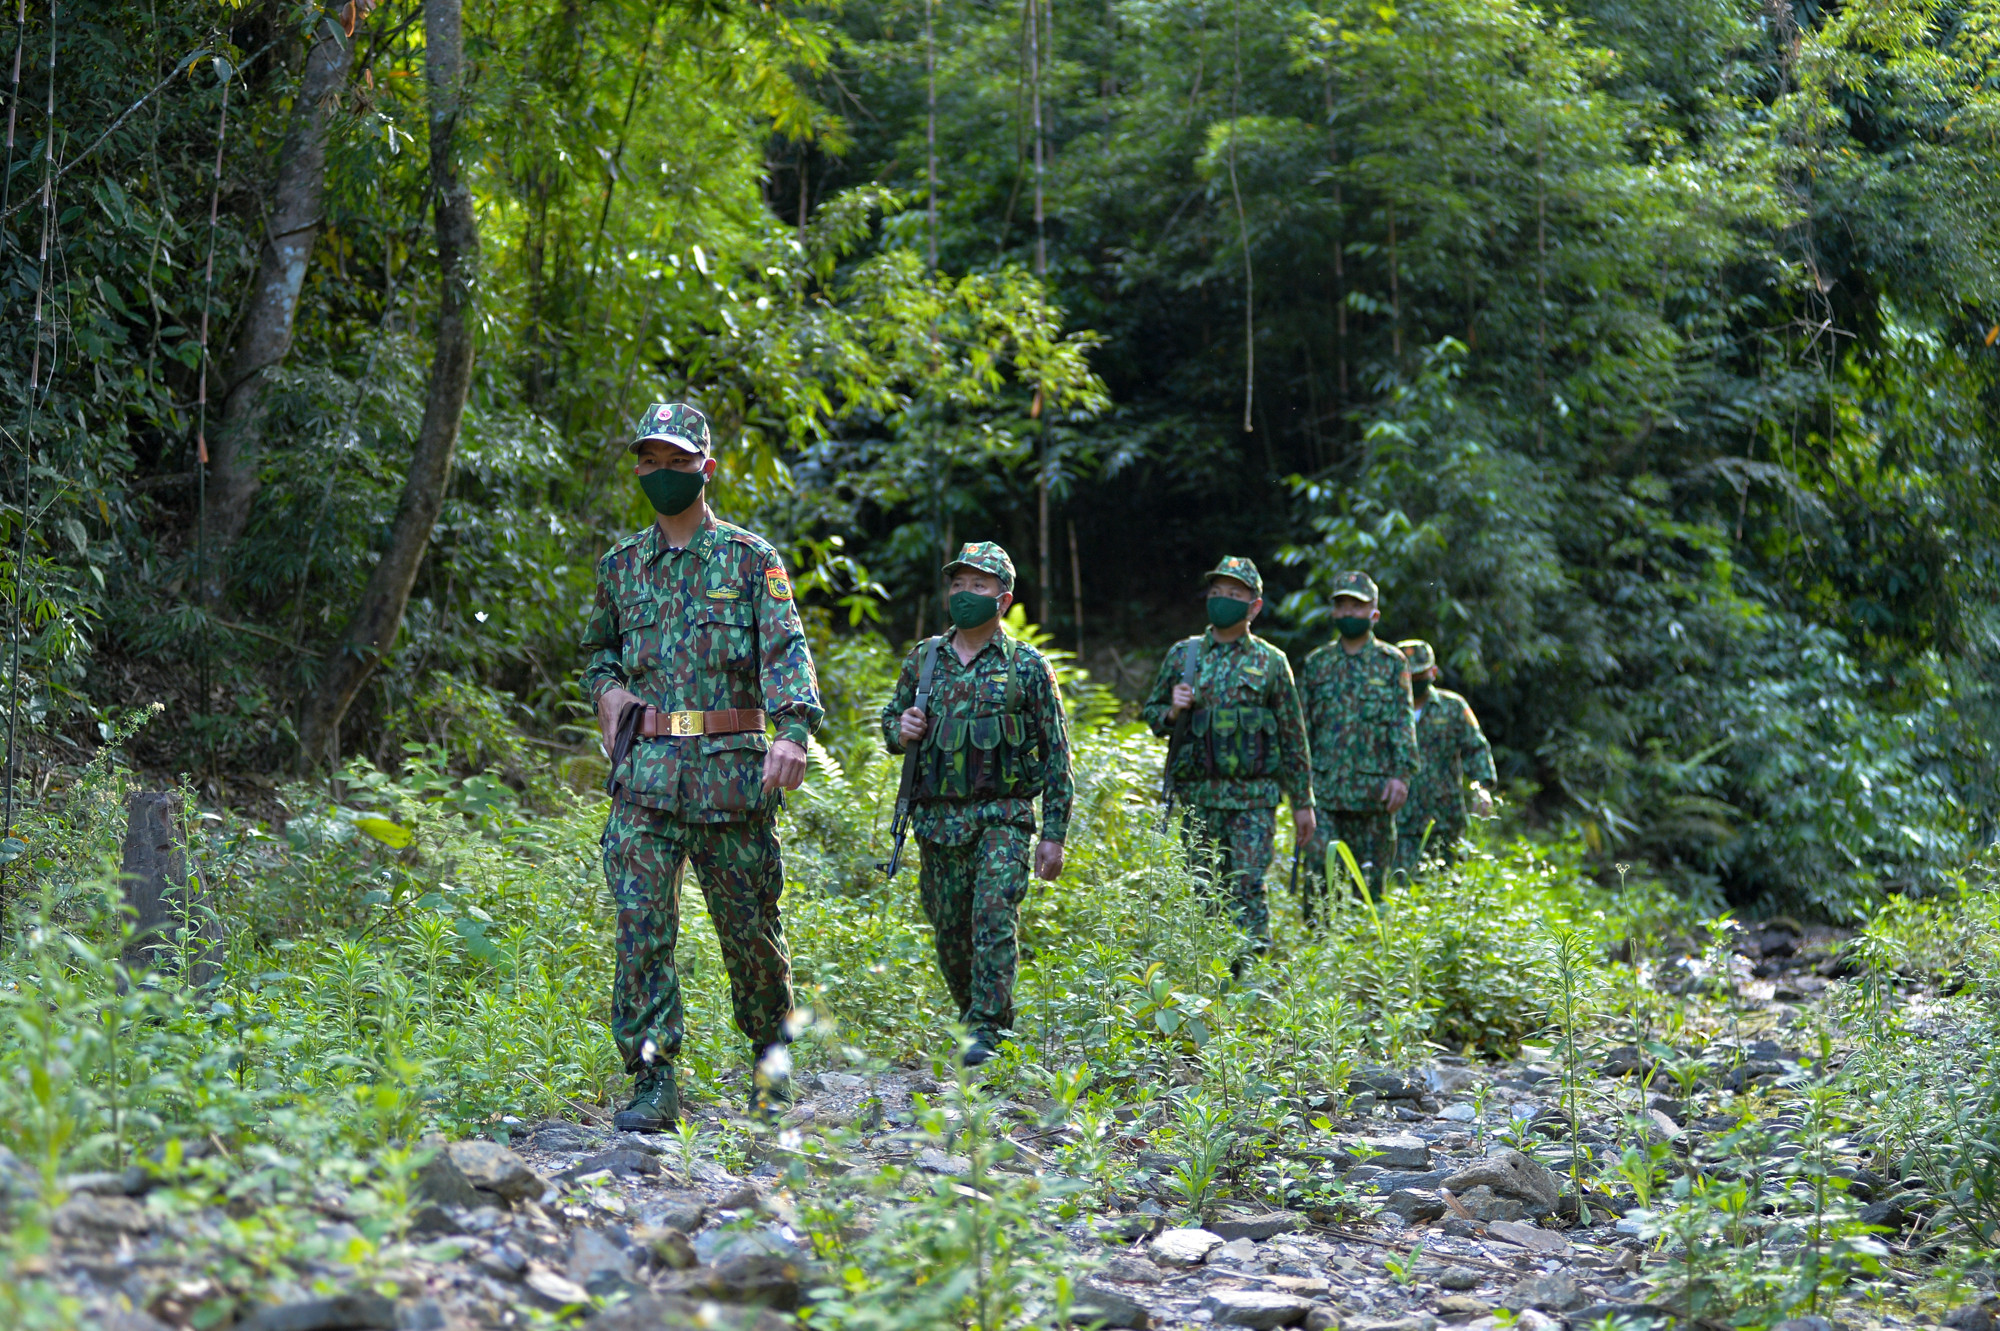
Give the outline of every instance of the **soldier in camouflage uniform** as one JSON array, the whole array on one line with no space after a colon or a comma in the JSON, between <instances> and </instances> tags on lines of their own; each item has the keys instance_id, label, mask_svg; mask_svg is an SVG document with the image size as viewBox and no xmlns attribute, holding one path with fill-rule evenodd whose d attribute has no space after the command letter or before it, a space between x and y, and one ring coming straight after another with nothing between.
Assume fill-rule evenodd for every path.
<instances>
[{"instance_id":1,"label":"soldier in camouflage uniform","mask_svg":"<svg viewBox=\"0 0 2000 1331\"><path fill-rule=\"evenodd\" d=\"M1261 952L1270 936L1265 880L1273 854L1276 812L1281 797L1290 799L1297 837L1309 840L1315 828L1314 788L1299 697L1288 660L1280 649L1249 631L1263 605L1261 576L1251 559L1229 556L1205 576L1210 627L1201 635L1180 641L1166 654L1141 713L1156 735L1172 735L1184 711L1190 714L1185 740L1169 756L1172 798L1182 809L1182 834L1208 890L1226 893L1237 924ZM1186 680L1192 653L1195 681Z\"/></svg>"},{"instance_id":2,"label":"soldier in camouflage uniform","mask_svg":"<svg viewBox=\"0 0 2000 1331\"><path fill-rule=\"evenodd\" d=\"M751 1043L751 1111L765 1114L789 1093L790 968L779 912L783 877L774 815L786 791L803 781L807 740L824 715L790 580L773 546L748 531L716 519L701 496L716 468L707 419L691 405L654 404L631 445L638 482L659 518L613 546L598 564L595 606L582 641L591 656L582 678L603 729L615 800L601 841L605 871L618 913L612 1030L637 1094L613 1122L620 1129L654 1131L675 1122L679 1109L673 1064L683 1040L683 1001L675 963L681 867L691 860L703 889L728 973L735 1023Z\"/></svg>"},{"instance_id":3,"label":"soldier in camouflage uniform","mask_svg":"<svg viewBox=\"0 0 2000 1331\"><path fill-rule=\"evenodd\" d=\"M1414 639L1397 644L1408 662L1420 763L1408 800L1397 815L1397 867L1413 870L1421 858L1438 858L1448 864L1455 861L1468 820L1465 788L1469 776L1474 808L1481 818L1490 815L1493 801L1486 787L1497 779L1490 747L1470 706L1460 694L1434 687L1440 671L1429 643Z\"/></svg>"},{"instance_id":4,"label":"soldier in camouflage uniform","mask_svg":"<svg viewBox=\"0 0 2000 1331\"><path fill-rule=\"evenodd\" d=\"M1313 782L1325 817L1305 850L1302 910L1308 923L1313 923L1315 902L1326 891L1326 854L1334 840L1345 842L1377 896L1395 857L1395 814L1406 800L1418 766L1409 681L1402 652L1375 637L1372 627L1379 618L1378 589L1366 572L1342 573L1334 582L1333 619L1339 638L1308 655L1303 669L1302 690L1313 768Z\"/></svg>"},{"instance_id":5,"label":"soldier in camouflage uniform","mask_svg":"<svg viewBox=\"0 0 2000 1331\"><path fill-rule=\"evenodd\" d=\"M894 695L880 715L885 745L895 755L919 745L911 820L921 845L920 900L934 930L940 968L972 1041L962 1055L968 1067L987 1061L1012 1027L1018 907L1027 890L1030 844L1036 829L1034 798L1042 797L1041 839L1035 850L1035 873L1047 881L1059 877L1073 792L1065 714L1052 666L1034 647L1007 634L1000 621L1011 603L1016 570L1004 549L992 542L967 543L944 571L949 580L950 631L919 643L903 664ZM929 712L914 706L920 680L928 672Z\"/></svg>"}]
</instances>

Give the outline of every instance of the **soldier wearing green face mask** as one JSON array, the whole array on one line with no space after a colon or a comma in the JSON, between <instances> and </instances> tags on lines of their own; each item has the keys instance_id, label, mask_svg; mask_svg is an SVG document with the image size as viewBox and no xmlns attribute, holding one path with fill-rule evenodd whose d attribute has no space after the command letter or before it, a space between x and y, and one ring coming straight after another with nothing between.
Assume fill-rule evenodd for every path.
<instances>
[{"instance_id":1,"label":"soldier wearing green face mask","mask_svg":"<svg viewBox=\"0 0 2000 1331\"><path fill-rule=\"evenodd\" d=\"M1313 922L1315 901L1325 890L1326 853L1335 839L1347 845L1374 893L1379 894L1396 854L1395 815L1407 798L1419 764L1407 665L1401 650L1374 637L1374 625L1379 619L1379 589L1365 572L1341 573L1333 584L1332 617L1338 639L1307 655L1301 682L1316 785L1326 817L1305 851L1302 911L1308 923Z\"/></svg>"},{"instance_id":2,"label":"soldier wearing green face mask","mask_svg":"<svg viewBox=\"0 0 2000 1331\"><path fill-rule=\"evenodd\" d=\"M1163 661L1141 713L1156 734L1168 735L1187 714L1185 738L1170 754L1173 797L1182 810L1182 834L1208 892L1228 898L1236 924L1260 951L1270 940L1265 880L1273 855L1277 807L1282 797L1290 799L1297 838L1310 840L1315 828L1314 791L1301 706L1288 660L1280 649L1250 632L1263 603L1261 574L1249 558L1227 557L1205 576L1208 630L1174 645Z\"/></svg>"},{"instance_id":3,"label":"soldier wearing green face mask","mask_svg":"<svg viewBox=\"0 0 2000 1331\"><path fill-rule=\"evenodd\" d=\"M805 773L807 739L823 717L814 669L785 569L773 547L752 533L715 518L702 496L716 469L706 417L686 404L654 404L631 443L636 483L657 515L644 529L616 543L598 564L596 602L582 641L590 655L582 683L596 707L611 767L612 808L601 840L603 863L618 915L611 1030L636 1085L634 1098L613 1120L622 1130L657 1131L673 1125L680 1112L674 1065L684 1037L684 1012L676 962L682 868L691 861L699 878L729 976L734 1020L751 1045L750 1109L766 1115L789 1096L790 970L778 906L784 880L775 817L784 790L797 789Z\"/></svg>"},{"instance_id":4,"label":"soldier wearing green face mask","mask_svg":"<svg viewBox=\"0 0 2000 1331\"><path fill-rule=\"evenodd\" d=\"M1009 555L995 542L967 543L946 569L951 630L919 643L903 664L894 695L880 714L885 745L893 755L916 750L910 817L921 846L920 901L934 930L939 966L971 1040L962 1057L972 1067L990 1059L1012 1027L1018 908L1026 893L1036 821L1033 800L1041 798L1040 842L1034 846L1033 872L1051 882L1060 875L1073 791L1065 713L1052 666L1033 646L1008 634L1000 621L1012 604L1015 570ZM928 710L915 705L927 693Z\"/></svg>"}]
</instances>

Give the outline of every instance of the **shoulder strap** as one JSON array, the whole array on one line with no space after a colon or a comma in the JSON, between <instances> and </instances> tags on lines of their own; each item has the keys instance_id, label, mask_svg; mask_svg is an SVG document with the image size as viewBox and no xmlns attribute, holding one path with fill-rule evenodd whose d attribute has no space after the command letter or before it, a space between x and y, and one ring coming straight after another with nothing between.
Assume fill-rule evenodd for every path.
<instances>
[{"instance_id":1,"label":"shoulder strap","mask_svg":"<svg viewBox=\"0 0 2000 1331\"><path fill-rule=\"evenodd\" d=\"M927 708L934 674L940 648L944 640L944 635L940 634L929 639L923 646L914 705L921 710Z\"/></svg>"},{"instance_id":2,"label":"shoulder strap","mask_svg":"<svg viewBox=\"0 0 2000 1331\"><path fill-rule=\"evenodd\" d=\"M1022 704L1022 688L1019 677L1019 643L1001 630L1003 656L1006 660L1008 672L1003 705L1003 710L1010 713L1019 710Z\"/></svg>"}]
</instances>

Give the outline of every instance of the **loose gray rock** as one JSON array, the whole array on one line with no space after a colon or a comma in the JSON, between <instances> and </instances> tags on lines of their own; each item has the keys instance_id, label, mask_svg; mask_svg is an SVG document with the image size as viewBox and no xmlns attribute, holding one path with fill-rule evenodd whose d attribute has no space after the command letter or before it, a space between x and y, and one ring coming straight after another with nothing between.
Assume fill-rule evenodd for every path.
<instances>
[{"instance_id":1,"label":"loose gray rock","mask_svg":"<svg viewBox=\"0 0 2000 1331\"><path fill-rule=\"evenodd\" d=\"M1497 1221L1489 1225L1486 1232L1488 1237L1547 1254L1560 1255L1569 1252L1569 1242L1560 1234L1517 1222Z\"/></svg>"},{"instance_id":2,"label":"loose gray rock","mask_svg":"<svg viewBox=\"0 0 2000 1331\"><path fill-rule=\"evenodd\" d=\"M450 1331L452 1323L443 1308L435 1301L424 1300L399 1304L396 1309L394 1327L396 1331Z\"/></svg>"},{"instance_id":3,"label":"loose gray rock","mask_svg":"<svg viewBox=\"0 0 2000 1331\"><path fill-rule=\"evenodd\" d=\"M1236 1263L1250 1262L1257 1259L1258 1251L1255 1241L1243 1237L1226 1241L1223 1245L1209 1254L1209 1262L1225 1261Z\"/></svg>"},{"instance_id":4,"label":"loose gray rock","mask_svg":"<svg viewBox=\"0 0 2000 1331\"><path fill-rule=\"evenodd\" d=\"M1477 1121L1478 1114L1474 1105L1468 1102L1461 1102L1444 1107L1437 1117L1445 1121L1459 1123L1472 1123Z\"/></svg>"},{"instance_id":5,"label":"loose gray rock","mask_svg":"<svg viewBox=\"0 0 2000 1331\"><path fill-rule=\"evenodd\" d=\"M1217 1290L1208 1294L1201 1307L1212 1314L1214 1324L1258 1328L1274 1328L1294 1326L1303 1322L1311 1305L1307 1300L1290 1295L1257 1290Z\"/></svg>"},{"instance_id":6,"label":"loose gray rock","mask_svg":"<svg viewBox=\"0 0 2000 1331\"><path fill-rule=\"evenodd\" d=\"M682 1297L641 1294L583 1322L584 1331L682 1331L697 1326L713 1331L795 1331L793 1319L763 1308L751 1306L737 1307L707 1303Z\"/></svg>"},{"instance_id":7,"label":"loose gray rock","mask_svg":"<svg viewBox=\"0 0 2000 1331\"><path fill-rule=\"evenodd\" d=\"M1078 1325L1100 1325L1111 1328L1151 1328L1153 1319L1148 1309L1129 1293L1102 1282L1085 1279L1076 1289L1070 1316L1071 1323Z\"/></svg>"},{"instance_id":8,"label":"loose gray rock","mask_svg":"<svg viewBox=\"0 0 2000 1331\"><path fill-rule=\"evenodd\" d=\"M1473 1219L1483 1222L1499 1220L1518 1221L1526 1214L1525 1204L1516 1198L1499 1196L1491 1187L1481 1184L1458 1196L1459 1202Z\"/></svg>"},{"instance_id":9,"label":"loose gray rock","mask_svg":"<svg viewBox=\"0 0 2000 1331\"><path fill-rule=\"evenodd\" d=\"M1989 1299L1976 1303L1964 1305L1952 1311L1945 1319L1944 1325L1954 1331L2000 1331L2000 1299Z\"/></svg>"},{"instance_id":10,"label":"loose gray rock","mask_svg":"<svg viewBox=\"0 0 2000 1331\"><path fill-rule=\"evenodd\" d=\"M1257 1215L1237 1213L1217 1213L1204 1218L1204 1228L1226 1240L1247 1239L1257 1242L1265 1242L1279 1234L1294 1232L1304 1227L1304 1218L1294 1211L1275 1211Z\"/></svg>"},{"instance_id":11,"label":"loose gray rock","mask_svg":"<svg viewBox=\"0 0 2000 1331\"><path fill-rule=\"evenodd\" d=\"M57 1234L65 1237L109 1241L124 1235L140 1235L151 1229L151 1221L143 1206L132 1198L85 1193L71 1197L55 1210L50 1224Z\"/></svg>"},{"instance_id":12,"label":"loose gray rock","mask_svg":"<svg viewBox=\"0 0 2000 1331\"><path fill-rule=\"evenodd\" d=\"M676 1277L676 1292L697 1294L724 1302L752 1304L789 1312L798 1307L804 1266L798 1261L766 1254L751 1254L731 1258L711 1268L699 1268Z\"/></svg>"},{"instance_id":13,"label":"loose gray rock","mask_svg":"<svg viewBox=\"0 0 2000 1331\"><path fill-rule=\"evenodd\" d=\"M926 1148L919 1152L917 1159L918 1168L928 1172L951 1177L961 1177L971 1173L971 1163L968 1158L949 1155L938 1148Z\"/></svg>"},{"instance_id":14,"label":"loose gray rock","mask_svg":"<svg viewBox=\"0 0 2000 1331\"><path fill-rule=\"evenodd\" d=\"M584 1157L557 1175L562 1180L572 1180L606 1169L618 1177L641 1176L658 1176L662 1171L662 1166L653 1155L640 1151L622 1148L616 1148Z\"/></svg>"},{"instance_id":15,"label":"loose gray rock","mask_svg":"<svg viewBox=\"0 0 2000 1331\"><path fill-rule=\"evenodd\" d=\"M1833 1323L1826 1318L1817 1316L1807 1316L1782 1320L1772 1325L1770 1331L1833 1331Z\"/></svg>"},{"instance_id":16,"label":"loose gray rock","mask_svg":"<svg viewBox=\"0 0 2000 1331\"><path fill-rule=\"evenodd\" d=\"M1149 1250L1154 1260L1164 1267L1190 1267L1202 1265L1213 1251L1225 1242L1217 1235L1204 1229L1181 1228L1166 1230L1150 1241Z\"/></svg>"},{"instance_id":17,"label":"loose gray rock","mask_svg":"<svg viewBox=\"0 0 2000 1331\"><path fill-rule=\"evenodd\" d=\"M691 1235L699 1230L707 1218L709 1209L706 1198L698 1192L673 1192L664 1194L641 1211L639 1219L642 1225L658 1228L679 1230L683 1234Z\"/></svg>"},{"instance_id":18,"label":"loose gray rock","mask_svg":"<svg viewBox=\"0 0 2000 1331\"><path fill-rule=\"evenodd\" d=\"M1485 1187L1498 1196L1513 1198L1529 1205L1536 1214L1552 1213L1560 1196L1560 1186L1548 1169L1516 1150L1501 1147L1487 1157L1451 1174L1443 1185L1462 1199L1474 1188Z\"/></svg>"},{"instance_id":19,"label":"loose gray rock","mask_svg":"<svg viewBox=\"0 0 2000 1331\"><path fill-rule=\"evenodd\" d=\"M603 1233L587 1226L580 1226L572 1232L570 1254L567 1272L569 1278L585 1288L594 1290L607 1276L627 1283L635 1278L630 1260L622 1248Z\"/></svg>"},{"instance_id":20,"label":"loose gray rock","mask_svg":"<svg viewBox=\"0 0 2000 1331\"><path fill-rule=\"evenodd\" d=\"M552 1119L536 1125L528 1134L528 1142L537 1149L554 1153L575 1153L589 1150L603 1138L601 1134L564 1120Z\"/></svg>"},{"instance_id":21,"label":"loose gray rock","mask_svg":"<svg viewBox=\"0 0 2000 1331\"><path fill-rule=\"evenodd\" d=\"M1441 1289L1462 1292L1478 1288L1484 1281L1478 1272L1462 1267L1447 1267L1438 1277L1436 1282Z\"/></svg>"},{"instance_id":22,"label":"loose gray rock","mask_svg":"<svg viewBox=\"0 0 2000 1331\"><path fill-rule=\"evenodd\" d=\"M485 1202L464 1173L452 1160L447 1150L441 1148L417 1171L415 1191L420 1198L437 1206L449 1206L473 1209Z\"/></svg>"},{"instance_id":23,"label":"loose gray rock","mask_svg":"<svg viewBox=\"0 0 2000 1331\"><path fill-rule=\"evenodd\" d=\"M1385 1193L1404 1188L1412 1188L1422 1190L1433 1190L1445 1185L1452 1172L1441 1169L1425 1172L1403 1171L1384 1171L1367 1180L1367 1186L1376 1191Z\"/></svg>"},{"instance_id":24,"label":"loose gray rock","mask_svg":"<svg viewBox=\"0 0 2000 1331\"><path fill-rule=\"evenodd\" d=\"M1393 1069L1376 1067L1356 1070L1349 1076L1348 1091L1352 1096L1370 1092L1379 1100L1418 1100L1425 1094L1426 1086Z\"/></svg>"},{"instance_id":25,"label":"loose gray rock","mask_svg":"<svg viewBox=\"0 0 2000 1331\"><path fill-rule=\"evenodd\" d=\"M1574 1279L1566 1274L1559 1273L1531 1275L1519 1281L1504 1301L1505 1306L1518 1311L1527 1307L1552 1312L1561 1312L1580 1306L1584 1301Z\"/></svg>"},{"instance_id":26,"label":"loose gray rock","mask_svg":"<svg viewBox=\"0 0 2000 1331\"><path fill-rule=\"evenodd\" d=\"M1302 1325L1306 1331L1341 1331L1341 1323L1337 1313L1332 1309L1323 1305L1316 1305L1310 1308Z\"/></svg>"},{"instance_id":27,"label":"loose gray rock","mask_svg":"<svg viewBox=\"0 0 2000 1331\"><path fill-rule=\"evenodd\" d=\"M1100 1274L1104 1279L1150 1285L1156 1285L1165 1282L1166 1274L1157 1264L1143 1257L1130 1253L1118 1252L1106 1257Z\"/></svg>"},{"instance_id":28,"label":"loose gray rock","mask_svg":"<svg viewBox=\"0 0 2000 1331\"><path fill-rule=\"evenodd\" d=\"M169 1326L141 1310L113 1310L98 1315L94 1325L101 1331L174 1331Z\"/></svg>"},{"instance_id":29,"label":"loose gray rock","mask_svg":"<svg viewBox=\"0 0 2000 1331\"><path fill-rule=\"evenodd\" d=\"M382 1331L395 1327L396 1306L390 1299L371 1292L362 1292L261 1308L237 1325L239 1331Z\"/></svg>"},{"instance_id":30,"label":"loose gray rock","mask_svg":"<svg viewBox=\"0 0 2000 1331\"><path fill-rule=\"evenodd\" d=\"M1413 1313L1399 1318L1359 1323L1353 1331L1436 1331L1438 1323L1436 1318L1421 1313Z\"/></svg>"},{"instance_id":31,"label":"loose gray rock","mask_svg":"<svg viewBox=\"0 0 2000 1331\"><path fill-rule=\"evenodd\" d=\"M450 1143L445 1149L450 1160L473 1186L498 1195L511 1202L530 1197L539 1197L545 1188L544 1182L517 1153L508 1148L489 1141L469 1140Z\"/></svg>"},{"instance_id":32,"label":"loose gray rock","mask_svg":"<svg viewBox=\"0 0 2000 1331\"><path fill-rule=\"evenodd\" d=\"M567 1277L535 1262L531 1265L522 1285L532 1296L534 1302L551 1311L574 1306L588 1306L591 1301L588 1291Z\"/></svg>"},{"instance_id":33,"label":"loose gray rock","mask_svg":"<svg viewBox=\"0 0 2000 1331\"><path fill-rule=\"evenodd\" d=\"M1436 1301L1435 1307L1440 1316L1449 1319L1463 1320L1488 1316L1492 1310L1491 1306L1480 1300L1461 1293L1443 1296Z\"/></svg>"},{"instance_id":34,"label":"loose gray rock","mask_svg":"<svg viewBox=\"0 0 2000 1331\"><path fill-rule=\"evenodd\" d=\"M1650 1322L1655 1326L1666 1326L1668 1319L1676 1316L1671 1309L1658 1304L1611 1302L1606 1301L1592 1304L1568 1314L1567 1320L1579 1328L1594 1325L1607 1318L1617 1321ZM1774 1331L1785 1323L1777 1323L1770 1330Z\"/></svg>"},{"instance_id":35,"label":"loose gray rock","mask_svg":"<svg viewBox=\"0 0 2000 1331\"><path fill-rule=\"evenodd\" d=\"M1373 1151L1365 1161L1389 1170L1427 1170L1431 1168L1430 1147L1423 1139L1406 1133L1393 1136L1361 1139L1360 1145Z\"/></svg>"},{"instance_id":36,"label":"loose gray rock","mask_svg":"<svg viewBox=\"0 0 2000 1331\"><path fill-rule=\"evenodd\" d=\"M1446 1205L1441 1196L1434 1191L1403 1188L1391 1193L1384 1205L1384 1210L1399 1216L1407 1223L1417 1223L1439 1218L1446 1212Z\"/></svg>"}]
</instances>

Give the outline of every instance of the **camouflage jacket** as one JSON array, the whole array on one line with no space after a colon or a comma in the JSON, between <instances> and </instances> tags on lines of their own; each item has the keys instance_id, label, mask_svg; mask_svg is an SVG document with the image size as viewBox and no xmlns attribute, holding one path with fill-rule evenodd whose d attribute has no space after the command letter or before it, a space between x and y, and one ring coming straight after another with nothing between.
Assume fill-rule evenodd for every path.
<instances>
[{"instance_id":1,"label":"camouflage jacket","mask_svg":"<svg viewBox=\"0 0 2000 1331\"><path fill-rule=\"evenodd\" d=\"M1346 811L1380 811L1382 786L1391 778L1413 781L1419 762L1411 716L1412 700L1402 651L1370 635L1360 650L1349 654L1337 639L1311 653L1304 664L1302 690L1312 758L1312 779L1324 808Z\"/></svg>"},{"instance_id":2,"label":"camouflage jacket","mask_svg":"<svg viewBox=\"0 0 2000 1331\"><path fill-rule=\"evenodd\" d=\"M598 563L595 604L581 644L591 653L582 681L593 706L608 688L623 687L661 712L763 707L776 726L777 736L804 745L824 715L813 665L787 575L774 548L762 538L711 516L684 550L670 550L657 523L617 543ZM614 776L624 798L693 822L725 822L777 807L781 796L762 792L762 765L770 740L764 732L634 739L630 754Z\"/></svg>"},{"instance_id":3,"label":"camouflage jacket","mask_svg":"<svg viewBox=\"0 0 2000 1331\"><path fill-rule=\"evenodd\" d=\"M1420 838L1432 822L1441 833L1455 835L1463 830L1469 821L1464 792L1467 780L1490 783L1497 779L1490 748L1469 703L1455 692L1434 688L1425 705L1417 713L1415 725L1420 762L1408 801L1398 814L1398 835Z\"/></svg>"},{"instance_id":4,"label":"camouflage jacket","mask_svg":"<svg viewBox=\"0 0 2000 1331\"><path fill-rule=\"evenodd\" d=\"M1200 651L1195 688L1195 714L1190 725L1189 750L1212 740L1216 721L1255 715L1273 731L1259 743L1277 742L1265 774L1250 776L1207 776L1184 765L1193 755L1175 757L1175 798L1193 806L1216 808L1275 808L1285 797L1295 810L1314 807L1314 787L1299 696L1288 659L1278 647L1248 632L1233 642L1219 641L1211 628L1197 638L1186 638L1167 651L1141 713L1156 735L1171 735L1175 724L1168 719L1174 685L1182 682L1187 650L1198 642Z\"/></svg>"},{"instance_id":5,"label":"camouflage jacket","mask_svg":"<svg viewBox=\"0 0 2000 1331\"><path fill-rule=\"evenodd\" d=\"M1051 664L1031 644L1009 637L1002 627L968 664L961 662L947 634L936 656L929 711L932 721L923 744L934 744L943 737L939 720L956 715L1002 713L1006 707L1010 674L1016 681L1018 711L1028 724L1025 748L1033 753L1022 786L1028 795L963 799L919 798L912 800L912 828L920 840L949 845L964 844L982 827L1001 825L1035 828L1034 791L1040 791L1042 839L1060 843L1066 839L1074 792L1066 718ZM921 641L903 662L894 694L881 713L882 736L890 754L904 753L898 726L902 713L914 705L924 645Z\"/></svg>"}]
</instances>

